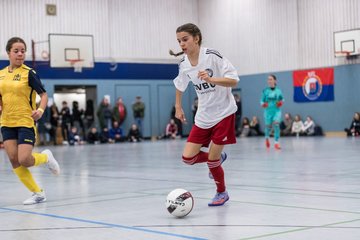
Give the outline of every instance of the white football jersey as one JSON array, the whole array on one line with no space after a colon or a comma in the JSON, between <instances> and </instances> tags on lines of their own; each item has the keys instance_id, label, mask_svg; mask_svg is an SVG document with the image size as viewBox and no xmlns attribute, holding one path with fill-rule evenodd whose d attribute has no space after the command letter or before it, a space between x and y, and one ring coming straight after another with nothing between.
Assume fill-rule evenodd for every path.
<instances>
[{"instance_id":1,"label":"white football jersey","mask_svg":"<svg viewBox=\"0 0 360 240\"><path fill-rule=\"evenodd\" d=\"M215 50L202 47L200 49L198 65L196 66L192 66L186 54L179 64L179 74L173 81L175 86L179 91L184 92L186 89L190 81L192 82L198 97L198 107L195 118L195 124L199 127L204 129L211 128L226 117L236 112L237 108L236 103L231 91L231 87L225 87L208 83L197 78L198 72L204 70L208 71L209 77L223 77L233 79L240 81L237 72L231 63L219 53Z\"/></svg>"}]
</instances>

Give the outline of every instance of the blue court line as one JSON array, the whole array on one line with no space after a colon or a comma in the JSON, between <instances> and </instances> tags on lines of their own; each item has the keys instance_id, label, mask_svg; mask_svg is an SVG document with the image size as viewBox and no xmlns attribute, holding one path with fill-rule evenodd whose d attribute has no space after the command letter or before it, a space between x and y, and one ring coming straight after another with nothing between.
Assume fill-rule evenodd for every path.
<instances>
[{"instance_id":1,"label":"blue court line","mask_svg":"<svg viewBox=\"0 0 360 240\"><path fill-rule=\"evenodd\" d=\"M127 226L123 225L109 223L96 221L77 218L61 216L52 214L40 213L24 210L0 207L0 210L5 210L13 212L17 212L30 214L37 215L54 218L80 222L94 224L110 227L118 228L136 231L140 231L150 233L164 235L180 238L186 239L201 240L207 240L207 239L178 234L176 234L165 232L147 229L143 228Z\"/></svg>"}]
</instances>

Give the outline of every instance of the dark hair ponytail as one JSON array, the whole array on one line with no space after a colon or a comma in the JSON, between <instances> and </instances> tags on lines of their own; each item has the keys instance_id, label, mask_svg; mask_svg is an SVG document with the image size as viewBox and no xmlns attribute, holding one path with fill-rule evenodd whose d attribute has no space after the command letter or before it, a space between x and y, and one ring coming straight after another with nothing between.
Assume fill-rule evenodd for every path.
<instances>
[{"instance_id":1,"label":"dark hair ponytail","mask_svg":"<svg viewBox=\"0 0 360 240\"><path fill-rule=\"evenodd\" d=\"M169 53L169 54L176 57L181 55L185 53L183 51L176 53L172 50L170 48Z\"/></svg>"}]
</instances>

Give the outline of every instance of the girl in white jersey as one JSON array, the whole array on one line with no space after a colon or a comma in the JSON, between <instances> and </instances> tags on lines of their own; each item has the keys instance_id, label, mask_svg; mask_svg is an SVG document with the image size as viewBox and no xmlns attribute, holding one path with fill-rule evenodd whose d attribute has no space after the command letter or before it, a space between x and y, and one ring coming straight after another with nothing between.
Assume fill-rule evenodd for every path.
<instances>
[{"instance_id":1,"label":"girl in white jersey","mask_svg":"<svg viewBox=\"0 0 360 240\"><path fill-rule=\"evenodd\" d=\"M198 107L195 119L195 125L193 125L183 152L183 161L187 164L191 165L206 162L209 168L210 172L209 176L214 179L217 189L216 195L208 205L211 206L219 206L224 204L229 198L225 185L224 173L221 163L228 157L223 152L224 145L236 143L235 130L234 132L235 120L235 114L237 107L234 98L231 92L231 87L236 86L239 80L237 72L230 62L218 52L207 48L201 47L202 36L199 28L195 24L188 23L177 28L176 33L177 39L182 50L182 52L176 54L170 51L170 54L176 56L185 54L179 65L179 74L174 80L174 84L176 88L176 117L183 122L186 121L182 105L182 95L191 80L198 97ZM202 146L208 146L212 141L208 153L200 150Z\"/></svg>"}]
</instances>

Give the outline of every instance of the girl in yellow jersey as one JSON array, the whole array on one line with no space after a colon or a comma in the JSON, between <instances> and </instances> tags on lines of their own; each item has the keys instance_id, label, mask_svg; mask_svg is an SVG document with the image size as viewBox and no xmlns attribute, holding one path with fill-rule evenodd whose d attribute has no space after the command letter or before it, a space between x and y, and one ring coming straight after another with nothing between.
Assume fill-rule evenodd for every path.
<instances>
[{"instance_id":1,"label":"girl in yellow jersey","mask_svg":"<svg viewBox=\"0 0 360 240\"><path fill-rule=\"evenodd\" d=\"M45 164L56 176L61 172L58 164L50 150L45 150L41 153L32 153L35 141L35 122L41 118L48 101L48 96L40 80L35 71L25 65L24 64L26 49L26 45L23 39L17 37L13 37L7 42L6 49L9 59L10 65L0 71L0 94L1 128L5 149L13 168L13 170L23 184L33 193L31 197L23 202L25 205L41 203L46 201L46 197L43 189L38 186L28 168L34 166ZM35 104L36 92L41 96L40 106L36 109L36 102Z\"/></svg>"}]
</instances>

